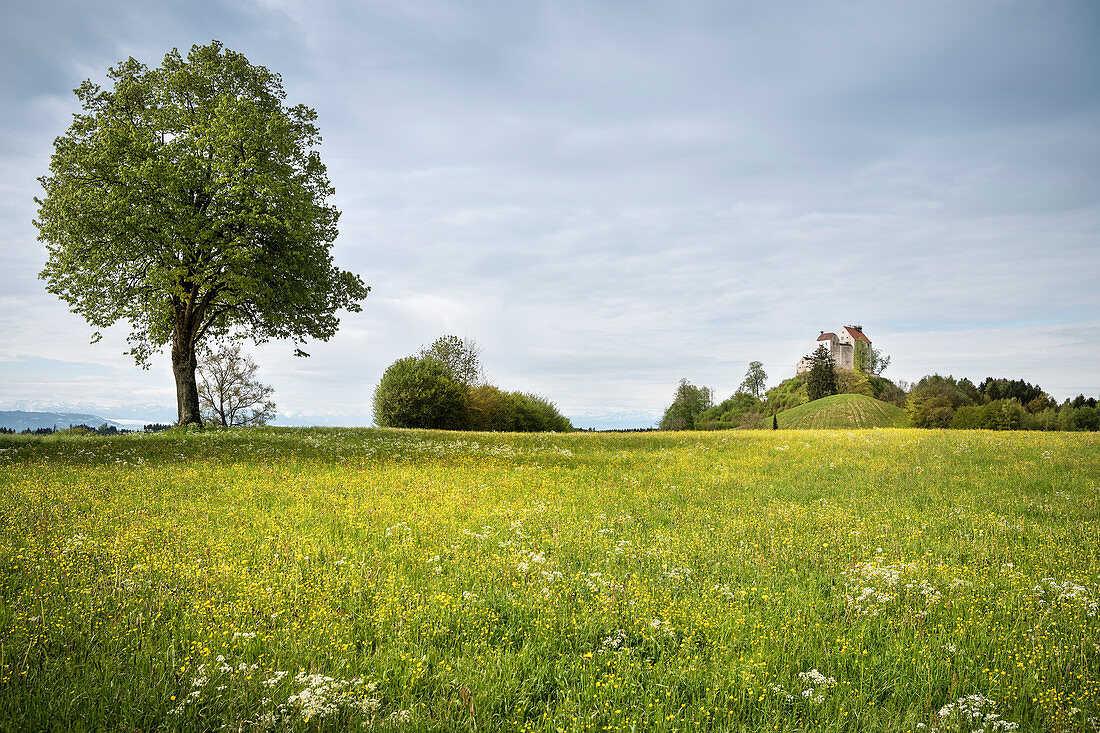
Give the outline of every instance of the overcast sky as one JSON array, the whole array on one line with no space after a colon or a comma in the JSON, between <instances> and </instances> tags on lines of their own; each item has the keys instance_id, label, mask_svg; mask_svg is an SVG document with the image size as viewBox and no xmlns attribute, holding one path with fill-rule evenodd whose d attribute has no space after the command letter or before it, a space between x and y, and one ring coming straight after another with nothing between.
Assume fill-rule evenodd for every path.
<instances>
[{"instance_id":1,"label":"overcast sky","mask_svg":"<svg viewBox=\"0 0 1100 733\"><path fill-rule=\"evenodd\" d=\"M477 2L244 0L147 3L43 1L0 6L0 409L85 408L111 418L171 419L176 400L167 353L144 372L125 355L127 330L121 324L92 346L89 326L42 287L44 252L31 222L53 144L79 107L71 89L129 56L156 67L169 49L220 41L282 75L289 101L315 107L342 223L333 256L373 287L361 313L346 315L334 340L307 346L311 359L294 359L290 342L251 349L287 422L369 425L371 393L386 366L446 333L477 339L493 383L550 397L579 426L648 426L656 422L681 378L713 388L720 399L736 390L750 360L763 360L770 386L789 376L821 331L859 323L877 347L893 357L885 376L913 381L928 373L1025 378L1058 398L1100 393L1100 9L1096 2L645 2Z\"/></svg>"}]
</instances>

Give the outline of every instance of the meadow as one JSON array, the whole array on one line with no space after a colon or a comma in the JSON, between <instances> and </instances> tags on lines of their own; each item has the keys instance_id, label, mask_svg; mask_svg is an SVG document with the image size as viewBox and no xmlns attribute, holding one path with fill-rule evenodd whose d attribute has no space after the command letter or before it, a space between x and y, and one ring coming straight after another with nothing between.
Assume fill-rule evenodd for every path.
<instances>
[{"instance_id":1,"label":"meadow","mask_svg":"<svg viewBox=\"0 0 1100 733\"><path fill-rule=\"evenodd\" d=\"M0 438L0 727L7 730L805 731L1096 731L1100 721L1100 434L903 430L531 435L383 430L249 429L113 437Z\"/></svg>"}]
</instances>

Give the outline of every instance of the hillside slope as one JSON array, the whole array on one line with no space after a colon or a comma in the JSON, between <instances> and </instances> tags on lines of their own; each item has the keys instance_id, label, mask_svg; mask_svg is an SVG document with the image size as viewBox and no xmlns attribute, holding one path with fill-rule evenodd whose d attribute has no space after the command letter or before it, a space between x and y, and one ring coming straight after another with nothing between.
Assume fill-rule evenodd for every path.
<instances>
[{"instance_id":1,"label":"hillside slope","mask_svg":"<svg viewBox=\"0 0 1100 733\"><path fill-rule=\"evenodd\" d=\"M846 429L906 427L908 423L905 411L895 405L877 400L867 396L855 394L838 394L810 402L779 413L778 420L781 429Z\"/></svg>"}]
</instances>

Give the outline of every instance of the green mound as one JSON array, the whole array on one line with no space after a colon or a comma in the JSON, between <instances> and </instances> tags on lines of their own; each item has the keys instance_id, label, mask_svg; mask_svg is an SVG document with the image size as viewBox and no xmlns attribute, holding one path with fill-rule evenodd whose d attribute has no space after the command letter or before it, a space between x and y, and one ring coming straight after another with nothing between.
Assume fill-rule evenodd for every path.
<instances>
[{"instance_id":1,"label":"green mound","mask_svg":"<svg viewBox=\"0 0 1100 733\"><path fill-rule=\"evenodd\" d=\"M810 402L779 413L778 420L781 429L847 429L907 427L908 423L906 412L897 406L864 395L852 394L838 394Z\"/></svg>"}]
</instances>

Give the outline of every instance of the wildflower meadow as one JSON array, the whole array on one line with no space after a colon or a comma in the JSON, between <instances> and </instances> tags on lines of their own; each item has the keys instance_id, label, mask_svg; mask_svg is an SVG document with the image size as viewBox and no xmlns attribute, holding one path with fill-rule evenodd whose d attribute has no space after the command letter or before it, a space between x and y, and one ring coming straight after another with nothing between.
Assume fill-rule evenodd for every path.
<instances>
[{"instance_id":1,"label":"wildflower meadow","mask_svg":"<svg viewBox=\"0 0 1100 733\"><path fill-rule=\"evenodd\" d=\"M256 428L118 436L3 437L0 452L0 724L4 730L755 731L1096 731L1100 726L1100 437L1096 434L905 430L533 435L382 430Z\"/></svg>"}]
</instances>

